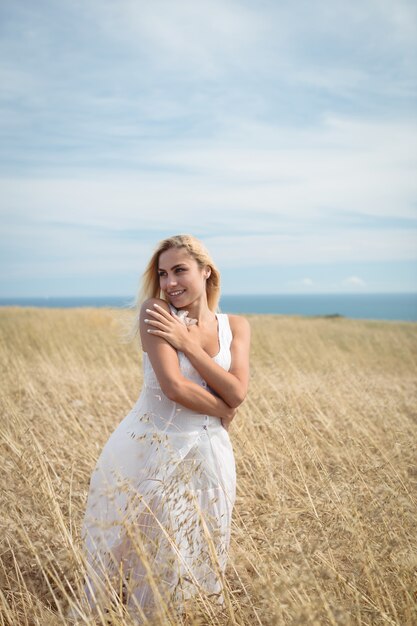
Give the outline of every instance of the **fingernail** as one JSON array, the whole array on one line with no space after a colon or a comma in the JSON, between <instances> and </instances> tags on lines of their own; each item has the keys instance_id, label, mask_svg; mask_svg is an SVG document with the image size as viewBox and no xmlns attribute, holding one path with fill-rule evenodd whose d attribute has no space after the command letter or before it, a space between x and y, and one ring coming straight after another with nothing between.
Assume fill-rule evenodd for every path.
<instances>
[{"instance_id":1,"label":"fingernail","mask_svg":"<svg viewBox=\"0 0 417 626\"><path fill-rule=\"evenodd\" d=\"M155 303L154 302L154 307L158 307L159 309L159 305Z\"/></svg>"}]
</instances>

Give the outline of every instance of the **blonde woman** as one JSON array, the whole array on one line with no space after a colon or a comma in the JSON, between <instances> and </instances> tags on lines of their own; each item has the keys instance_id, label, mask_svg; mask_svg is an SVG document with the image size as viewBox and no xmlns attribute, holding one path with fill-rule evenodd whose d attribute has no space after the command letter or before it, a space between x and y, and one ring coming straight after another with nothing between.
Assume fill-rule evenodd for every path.
<instances>
[{"instance_id":1,"label":"blonde woman","mask_svg":"<svg viewBox=\"0 0 417 626\"><path fill-rule=\"evenodd\" d=\"M235 460L228 432L230 424L247 393L249 375L250 325L244 317L219 313L220 279L219 272L204 245L192 235L176 235L158 243L142 277L142 288L137 301L136 332L140 333L142 349L144 384L136 404L111 435L99 458L91 479L82 531L87 563L85 591L89 606L106 610L118 600L139 618L163 614L173 605L177 611L184 608L187 599L198 597L210 598L220 605L224 604L224 576L230 539L231 518L236 494Z\"/></svg>"}]
</instances>

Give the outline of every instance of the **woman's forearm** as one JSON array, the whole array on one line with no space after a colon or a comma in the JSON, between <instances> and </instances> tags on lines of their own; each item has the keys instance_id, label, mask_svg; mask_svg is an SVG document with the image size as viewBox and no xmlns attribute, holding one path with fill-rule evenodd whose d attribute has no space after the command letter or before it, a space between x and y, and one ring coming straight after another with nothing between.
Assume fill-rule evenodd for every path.
<instances>
[{"instance_id":1,"label":"woman's forearm","mask_svg":"<svg viewBox=\"0 0 417 626\"><path fill-rule=\"evenodd\" d=\"M226 404L232 407L237 407L242 402L241 395L241 384L238 379L216 363L207 353L202 347L195 343L190 343L184 352L193 366L207 383L220 397Z\"/></svg>"},{"instance_id":2,"label":"woman's forearm","mask_svg":"<svg viewBox=\"0 0 417 626\"><path fill-rule=\"evenodd\" d=\"M197 412L226 419L233 417L235 411L219 397L215 396L199 385L184 377L177 382L172 389L169 396L171 400Z\"/></svg>"}]
</instances>

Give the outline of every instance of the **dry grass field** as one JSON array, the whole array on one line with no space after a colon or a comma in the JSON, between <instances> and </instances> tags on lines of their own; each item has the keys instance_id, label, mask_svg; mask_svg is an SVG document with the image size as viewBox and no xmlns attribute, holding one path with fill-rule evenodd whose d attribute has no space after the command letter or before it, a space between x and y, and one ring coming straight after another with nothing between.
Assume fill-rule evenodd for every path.
<instances>
[{"instance_id":1,"label":"dry grass field","mask_svg":"<svg viewBox=\"0 0 417 626\"><path fill-rule=\"evenodd\" d=\"M406 323L248 314L252 329L251 380L249 394L229 430L237 465L237 495L227 576L227 609L216 615L204 610L190 614L183 624L254 625L417 625L416 441L417 427L417 323ZM45 309L9 307L0 309L1 409L1 558L0 625L50 626L69 623L65 617L69 602L76 606L81 590L79 534L91 472L106 440L138 398L142 381L140 346L120 341L121 321L131 313L113 309ZM131 623L115 615L111 624ZM175 624L167 615L164 624Z\"/></svg>"}]
</instances>

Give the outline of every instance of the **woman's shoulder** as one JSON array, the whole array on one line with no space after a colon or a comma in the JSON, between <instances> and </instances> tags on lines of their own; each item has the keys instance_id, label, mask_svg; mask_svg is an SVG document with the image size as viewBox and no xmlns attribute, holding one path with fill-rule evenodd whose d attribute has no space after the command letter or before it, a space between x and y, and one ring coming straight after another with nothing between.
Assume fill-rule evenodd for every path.
<instances>
[{"instance_id":1,"label":"woman's shoulder","mask_svg":"<svg viewBox=\"0 0 417 626\"><path fill-rule=\"evenodd\" d=\"M227 314L229 321L230 327L234 336L239 333L250 333L250 324L247 318L241 315L231 314Z\"/></svg>"},{"instance_id":2,"label":"woman's shoulder","mask_svg":"<svg viewBox=\"0 0 417 626\"><path fill-rule=\"evenodd\" d=\"M168 302L160 298L156 297L152 297L148 298L144 301L143 302L141 306L141 311L145 311L148 308L152 308L156 303L167 311L170 311L170 307Z\"/></svg>"},{"instance_id":3,"label":"woman's shoulder","mask_svg":"<svg viewBox=\"0 0 417 626\"><path fill-rule=\"evenodd\" d=\"M145 321L149 316L146 309L157 311L153 304L158 304L162 308L163 308L170 313L169 303L164 300L160 298L154 297L149 297L141 303L138 322L141 342L143 351L147 352L146 348L149 337L147 333L149 327Z\"/></svg>"}]
</instances>

